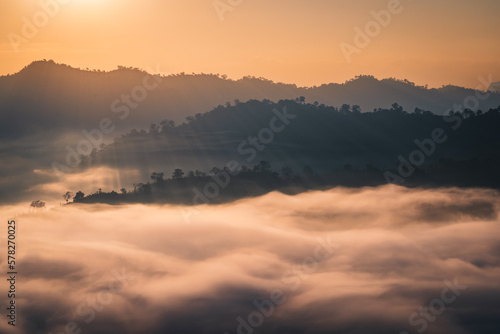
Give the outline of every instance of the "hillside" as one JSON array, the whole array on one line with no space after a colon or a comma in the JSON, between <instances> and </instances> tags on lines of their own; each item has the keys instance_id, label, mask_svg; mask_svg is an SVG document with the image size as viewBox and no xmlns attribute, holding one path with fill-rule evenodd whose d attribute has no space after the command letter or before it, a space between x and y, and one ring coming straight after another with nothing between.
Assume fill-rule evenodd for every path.
<instances>
[{"instance_id":1,"label":"hillside","mask_svg":"<svg viewBox=\"0 0 500 334\"><path fill-rule=\"evenodd\" d=\"M410 111L418 108L442 114L456 103L462 103L466 97L475 95L473 90L460 87L448 86L437 89L432 89L416 86L410 82L391 79L379 80L370 76L361 76L342 84L330 83L315 87L300 87L290 84L277 83L261 78L246 77L238 80L230 80L222 76L211 74L182 74L150 77L142 70L122 67L109 72L81 70L49 61L36 61L15 74L0 77L0 137L19 137L29 133L59 131L79 131L97 127L101 118L109 118L118 123L117 133L124 133L133 127L144 127L161 118L167 118L179 123L187 117L236 100L244 102L252 99L277 101L281 99L294 99L303 95L307 101L339 107L343 104L360 105L362 112L371 111L375 108L388 108L395 102ZM500 94L493 94L485 101L481 101L479 108L486 110L500 105ZM123 118L121 111L128 108L127 116Z\"/></svg>"},{"instance_id":2,"label":"hillside","mask_svg":"<svg viewBox=\"0 0 500 334\"><path fill-rule=\"evenodd\" d=\"M327 107L281 99L278 103L254 100L233 106L216 108L211 111L189 119L189 123L176 126L166 121L159 125L153 124L147 129L135 129L86 156L82 156L82 163L86 168L104 166L115 168L128 168L140 170L145 179L154 171L171 172L174 168L207 171L213 167L224 167L230 160L249 167L262 160L270 162L278 172L285 165L298 172L306 165L321 173L350 166L354 168L364 168L368 165L383 170L396 168L400 161L400 156L412 162L414 150L426 151L424 161L416 167L424 168L448 160L471 161L499 161L500 134L495 130L500 123L500 107L486 111L455 113L445 117L424 111L409 113L396 103L389 109L378 109L372 112L361 113L347 106L343 108ZM384 182L384 175L380 171L379 179Z\"/></svg>"}]
</instances>

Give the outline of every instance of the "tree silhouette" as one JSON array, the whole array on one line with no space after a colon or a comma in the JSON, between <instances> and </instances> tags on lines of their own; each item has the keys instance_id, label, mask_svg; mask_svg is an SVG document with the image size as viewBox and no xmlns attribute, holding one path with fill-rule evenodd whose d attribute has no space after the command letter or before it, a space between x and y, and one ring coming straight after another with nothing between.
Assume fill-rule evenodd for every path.
<instances>
[{"instance_id":1,"label":"tree silhouette","mask_svg":"<svg viewBox=\"0 0 500 334\"><path fill-rule=\"evenodd\" d=\"M73 195L70 191L67 191L63 196L63 197L66 202L67 204L68 202Z\"/></svg>"},{"instance_id":2,"label":"tree silhouette","mask_svg":"<svg viewBox=\"0 0 500 334\"><path fill-rule=\"evenodd\" d=\"M345 115L350 113L351 111L351 106L348 104L343 104L340 109L340 112Z\"/></svg>"},{"instance_id":3,"label":"tree silhouette","mask_svg":"<svg viewBox=\"0 0 500 334\"><path fill-rule=\"evenodd\" d=\"M198 170L197 168L194 173L195 175L195 177L205 177L206 175L207 174L203 172Z\"/></svg>"},{"instance_id":4,"label":"tree silhouette","mask_svg":"<svg viewBox=\"0 0 500 334\"><path fill-rule=\"evenodd\" d=\"M403 107L401 106L397 103L394 103L390 106L392 107L391 110L394 111L398 112L399 113L403 113Z\"/></svg>"},{"instance_id":5,"label":"tree silhouette","mask_svg":"<svg viewBox=\"0 0 500 334\"><path fill-rule=\"evenodd\" d=\"M263 173L272 171L271 170L271 164L267 161L262 160L262 161L259 162L259 164L254 166L253 170L254 172L258 172Z\"/></svg>"},{"instance_id":6,"label":"tree silhouette","mask_svg":"<svg viewBox=\"0 0 500 334\"><path fill-rule=\"evenodd\" d=\"M150 177L153 182L156 183L162 183L164 180L164 173L162 172L159 173L153 172Z\"/></svg>"},{"instance_id":7,"label":"tree silhouette","mask_svg":"<svg viewBox=\"0 0 500 334\"><path fill-rule=\"evenodd\" d=\"M85 197L85 194L83 192L79 191L78 191L73 198L73 202L77 202L81 200Z\"/></svg>"},{"instance_id":8,"label":"tree silhouette","mask_svg":"<svg viewBox=\"0 0 500 334\"><path fill-rule=\"evenodd\" d=\"M152 123L149 128L149 129L148 133L154 135L158 134L159 132L160 127L157 124L153 123Z\"/></svg>"},{"instance_id":9,"label":"tree silhouette","mask_svg":"<svg viewBox=\"0 0 500 334\"><path fill-rule=\"evenodd\" d=\"M176 168L178 169L175 169L172 175L172 178L175 179L179 179L183 178L184 174L184 172L180 169Z\"/></svg>"},{"instance_id":10,"label":"tree silhouette","mask_svg":"<svg viewBox=\"0 0 500 334\"><path fill-rule=\"evenodd\" d=\"M30 207L36 210L36 209L40 209L45 207L46 205L46 203L42 201L38 200L34 201L32 201L30 205Z\"/></svg>"},{"instance_id":11,"label":"tree silhouette","mask_svg":"<svg viewBox=\"0 0 500 334\"><path fill-rule=\"evenodd\" d=\"M220 173L221 171L218 167L214 167L209 171L209 175L216 175Z\"/></svg>"},{"instance_id":12,"label":"tree silhouette","mask_svg":"<svg viewBox=\"0 0 500 334\"><path fill-rule=\"evenodd\" d=\"M475 115L474 111L470 110L472 109L466 108L463 112L464 118L474 117Z\"/></svg>"},{"instance_id":13,"label":"tree silhouette","mask_svg":"<svg viewBox=\"0 0 500 334\"><path fill-rule=\"evenodd\" d=\"M174 128L175 128L175 122L171 120L166 119L160 122L161 130L162 133L166 133L170 130Z\"/></svg>"}]
</instances>

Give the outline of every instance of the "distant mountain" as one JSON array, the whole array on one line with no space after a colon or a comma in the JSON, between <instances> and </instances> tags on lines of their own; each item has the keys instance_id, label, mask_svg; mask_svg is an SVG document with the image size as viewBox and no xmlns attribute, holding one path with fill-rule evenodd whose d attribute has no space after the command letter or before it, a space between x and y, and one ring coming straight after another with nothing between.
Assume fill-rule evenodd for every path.
<instances>
[{"instance_id":1,"label":"distant mountain","mask_svg":"<svg viewBox=\"0 0 500 334\"><path fill-rule=\"evenodd\" d=\"M392 79L379 80L370 76L361 76L342 84L329 83L316 87L298 87L292 84L275 83L262 78L246 77L239 80L230 80L222 76L210 74L182 74L150 78L147 73L138 69L120 67L116 70L108 72L83 70L49 61L38 61L32 63L16 74L0 77L0 137L16 137L39 132L63 132L67 130L77 132L98 127L102 118L108 118L116 124L116 133L122 133L134 127L147 127L151 122L166 118L179 122L190 116L236 100L245 101L252 99L277 101L281 99L294 99L302 95L308 102L336 106L344 104L359 105L363 111L371 111L378 107L389 108L395 101L411 113L416 107L438 113L444 113L456 103L462 103L466 97L474 95L474 90L450 85L439 89L429 89L415 85L411 82ZM493 94L485 101L481 101L480 108L486 110L500 105L500 94Z\"/></svg>"}]
</instances>

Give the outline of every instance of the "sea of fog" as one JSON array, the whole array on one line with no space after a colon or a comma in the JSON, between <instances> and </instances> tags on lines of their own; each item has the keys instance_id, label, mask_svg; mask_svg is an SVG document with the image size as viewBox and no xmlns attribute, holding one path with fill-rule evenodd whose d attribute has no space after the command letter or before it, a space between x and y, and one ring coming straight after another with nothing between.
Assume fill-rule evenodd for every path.
<instances>
[{"instance_id":1,"label":"sea of fog","mask_svg":"<svg viewBox=\"0 0 500 334\"><path fill-rule=\"evenodd\" d=\"M44 211L22 213L16 216L17 267L16 328L7 324L7 308L3 307L0 333L191 333L430 333L498 333L500 328L500 239L498 213L500 197L496 191L475 189L450 189L428 190L386 186L377 188L349 189L340 188L289 196L276 192L223 205L188 207L165 205L77 205L57 206ZM6 268L6 237L7 225L5 221L1 235L1 269ZM8 282L4 279L0 285L1 299L4 306ZM14 207L4 207L2 212L14 215Z\"/></svg>"}]
</instances>

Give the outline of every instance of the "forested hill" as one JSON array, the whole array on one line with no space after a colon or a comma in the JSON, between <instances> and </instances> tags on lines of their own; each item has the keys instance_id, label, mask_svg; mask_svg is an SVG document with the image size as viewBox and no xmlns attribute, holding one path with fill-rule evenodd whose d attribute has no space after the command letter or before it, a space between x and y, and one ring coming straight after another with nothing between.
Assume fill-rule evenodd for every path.
<instances>
[{"instance_id":1,"label":"forested hill","mask_svg":"<svg viewBox=\"0 0 500 334\"><path fill-rule=\"evenodd\" d=\"M397 168L402 160L415 161L415 167L424 168L448 161L472 161L494 165L499 161L500 145L500 108L486 110L454 112L447 116L442 116L419 109L409 113L396 103L390 108L364 113L359 112L358 106L344 105L338 108L292 100L282 100L277 103L266 101L251 101L230 106L218 107L207 113L188 118L188 122L175 126L174 121L164 120L145 129L136 129L116 139L112 144L104 145L89 156L83 156L82 164L87 167L105 165L122 168L139 168L147 178L152 171L162 171L168 173L175 169L208 171L211 167L224 167L228 161L234 160L250 167L262 160L268 161L278 171L285 165L297 171L308 165L319 173L345 168L365 168L367 164L381 170ZM457 164L455 169L462 168Z\"/></svg>"},{"instance_id":2,"label":"forested hill","mask_svg":"<svg viewBox=\"0 0 500 334\"><path fill-rule=\"evenodd\" d=\"M236 80L231 80L220 74L188 74L156 75L152 80L146 71L157 72L162 68L141 69L122 67L110 72L78 69L51 61L38 61L32 63L16 74L0 77L0 137L15 137L42 131L77 131L94 126L104 117L116 119L114 111L127 105L132 106L129 118L120 121L120 129L126 131L134 126L145 127L156 119L163 117L179 122L187 117L236 100L245 101L252 99L277 101L281 99L294 99L302 95L307 102L336 106L344 104L359 105L362 112L372 111L376 107L388 108L395 102L412 112L416 107L441 114L454 105L462 103L467 97L476 95L474 90L455 86L444 86L438 89L428 89L405 80L387 79L379 80L371 76L360 76L344 83L328 83L312 87L298 87L293 84L276 83L269 80L249 76ZM500 105L500 94L496 93L480 103L479 108L486 110ZM484 83L478 81L478 86L483 84L483 91L488 88L487 78L483 78ZM146 87L146 96L138 91Z\"/></svg>"},{"instance_id":3,"label":"forested hill","mask_svg":"<svg viewBox=\"0 0 500 334\"><path fill-rule=\"evenodd\" d=\"M500 125L500 108L474 112L467 109L462 112L454 112L445 117L421 110L409 113L395 103L391 109L379 109L370 113L360 113L357 106L344 105L340 109L303 103L299 101L284 100L275 104L268 101L252 101L229 107L222 107L189 118L189 122L178 126L168 120L150 126L149 130L134 130L85 158L83 162L86 167L106 164L138 168L144 171L142 179L137 179L132 188L106 192L101 190L88 194L76 190L73 200L77 203L150 203L215 204L252 196L258 196L274 190L292 194L311 189L323 189L336 186L356 187L377 186L392 183L413 187L439 187L446 186L500 188L500 177L498 173L500 166L500 133L494 129Z\"/></svg>"}]
</instances>

